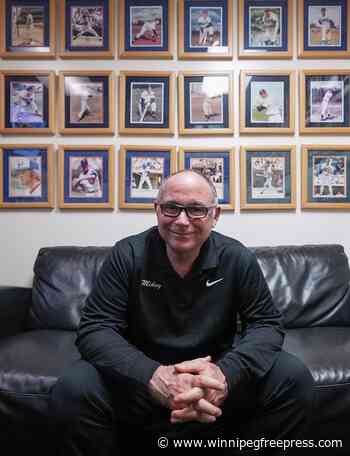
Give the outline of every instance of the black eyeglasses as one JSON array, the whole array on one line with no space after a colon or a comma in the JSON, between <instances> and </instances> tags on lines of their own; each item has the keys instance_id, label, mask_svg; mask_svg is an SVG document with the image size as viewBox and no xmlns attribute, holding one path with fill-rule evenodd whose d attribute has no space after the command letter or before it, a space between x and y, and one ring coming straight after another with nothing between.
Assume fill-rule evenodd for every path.
<instances>
[{"instance_id":1,"label":"black eyeglasses","mask_svg":"<svg viewBox=\"0 0 350 456\"><path fill-rule=\"evenodd\" d=\"M186 206L180 205L173 203L163 203L159 204L162 215L175 218L179 216L183 210L184 210L188 218L193 219L201 219L206 217L212 208L216 207L216 205L208 206L198 206L200 205Z\"/></svg>"}]
</instances>

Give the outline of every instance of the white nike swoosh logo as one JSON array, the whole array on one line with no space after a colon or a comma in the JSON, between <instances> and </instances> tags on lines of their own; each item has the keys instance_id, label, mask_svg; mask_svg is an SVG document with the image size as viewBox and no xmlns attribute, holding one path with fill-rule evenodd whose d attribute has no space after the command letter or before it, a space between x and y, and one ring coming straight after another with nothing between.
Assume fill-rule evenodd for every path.
<instances>
[{"instance_id":1,"label":"white nike swoosh logo","mask_svg":"<svg viewBox=\"0 0 350 456\"><path fill-rule=\"evenodd\" d=\"M212 282L211 282L208 280L207 279L206 286L206 287L210 287L222 281L225 278L221 278L217 280L216 280Z\"/></svg>"}]
</instances>

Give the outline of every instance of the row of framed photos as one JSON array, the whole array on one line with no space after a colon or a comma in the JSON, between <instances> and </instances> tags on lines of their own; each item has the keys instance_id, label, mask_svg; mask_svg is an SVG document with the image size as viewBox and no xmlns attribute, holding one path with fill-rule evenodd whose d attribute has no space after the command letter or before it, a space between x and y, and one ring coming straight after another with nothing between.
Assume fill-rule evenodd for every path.
<instances>
[{"instance_id":1,"label":"row of framed photos","mask_svg":"<svg viewBox=\"0 0 350 456\"><path fill-rule=\"evenodd\" d=\"M2 0L0 15L0 55L4 58L30 59L37 58L56 58L55 34L56 16L56 7L59 6L60 32L59 56L63 58L114 58L115 50L114 40L115 0L59 0L56 5L56 0ZM178 0L178 59L233 59L233 48L233 0ZM289 59L293 57L293 30L294 0L238 0L238 54L240 58ZM175 0L119 0L119 58L143 58L170 59L174 57L174 42ZM299 42L298 57L303 58L347 58L350 54L349 0L297 0L298 12L298 34Z\"/></svg>"},{"instance_id":2,"label":"row of framed photos","mask_svg":"<svg viewBox=\"0 0 350 456\"><path fill-rule=\"evenodd\" d=\"M222 209L234 210L235 153L233 148L204 148L180 147L177 155L176 147L122 145L119 152L119 208L124 209L151 209L163 180L178 169L193 169L210 179L216 187L219 203ZM296 169L295 146L263 146L257 147L240 147L240 206L242 210L290 210L296 208ZM59 207L70 209L114 209L114 146L60 146L58 154ZM23 208L54 207L53 189L56 155L52 145L2 145L0 149L0 208ZM350 209L350 146L335 146L308 145L302 147L302 209Z\"/></svg>"},{"instance_id":3,"label":"row of framed photos","mask_svg":"<svg viewBox=\"0 0 350 456\"><path fill-rule=\"evenodd\" d=\"M0 72L0 134L54 134L56 130L56 102L56 74L52 71L9 70ZM62 134L115 134L115 104L114 83L115 76L113 71L83 71L60 71L58 76L59 84L58 132ZM150 72L130 71L119 73L119 133L127 135L175 135L175 72ZM296 72L287 70L242 70L240 74L240 133L273 134L293 134L295 130L295 86ZM233 72L178 72L179 135L230 135L234 134L233 119L233 107L238 101L233 98ZM300 70L300 134L350 134L350 70Z\"/></svg>"}]
</instances>

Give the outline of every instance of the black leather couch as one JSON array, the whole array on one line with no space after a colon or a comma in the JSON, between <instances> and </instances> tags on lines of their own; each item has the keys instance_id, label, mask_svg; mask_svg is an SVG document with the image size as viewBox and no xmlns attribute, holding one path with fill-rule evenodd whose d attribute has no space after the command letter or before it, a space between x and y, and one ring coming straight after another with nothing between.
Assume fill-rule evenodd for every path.
<instances>
[{"instance_id":1,"label":"black leather couch","mask_svg":"<svg viewBox=\"0 0 350 456\"><path fill-rule=\"evenodd\" d=\"M93 285L99 270L110 248L106 247L51 247L41 249L35 262L33 288L0 287L0 450L10 445L11 452L1 454L17 454L15 450L24 444L25 449L35 449L34 454L54 455L54 429L50 429L50 414L48 403L50 391L57 379L67 367L80 357L74 343L76 330L85 300ZM254 249L271 290L275 303L283 313L286 330L285 349L301 358L311 371L315 381L315 401L309 438L317 439L343 439L343 450L327 449L322 454L350 454L350 438L348 431L350 416L350 291L349 286L350 274L347 258L341 245L307 245L300 246L259 247Z\"/></svg>"}]
</instances>

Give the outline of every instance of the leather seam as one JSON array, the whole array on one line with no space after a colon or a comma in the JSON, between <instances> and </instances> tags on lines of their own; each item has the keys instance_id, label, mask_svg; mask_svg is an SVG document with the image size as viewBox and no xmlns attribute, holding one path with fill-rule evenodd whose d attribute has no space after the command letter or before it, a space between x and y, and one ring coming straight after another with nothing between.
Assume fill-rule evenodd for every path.
<instances>
[{"instance_id":1,"label":"leather seam","mask_svg":"<svg viewBox=\"0 0 350 456\"><path fill-rule=\"evenodd\" d=\"M317 388L330 388L337 387L350 386L350 382L345 382L347 383L338 383L327 385L313 385Z\"/></svg>"},{"instance_id":2,"label":"leather seam","mask_svg":"<svg viewBox=\"0 0 350 456\"><path fill-rule=\"evenodd\" d=\"M50 393L20 393L12 391L4 390L0 390L0 394L5 393L3 394L8 394L18 396L31 396L35 397L40 396L46 397L50 395Z\"/></svg>"}]
</instances>

